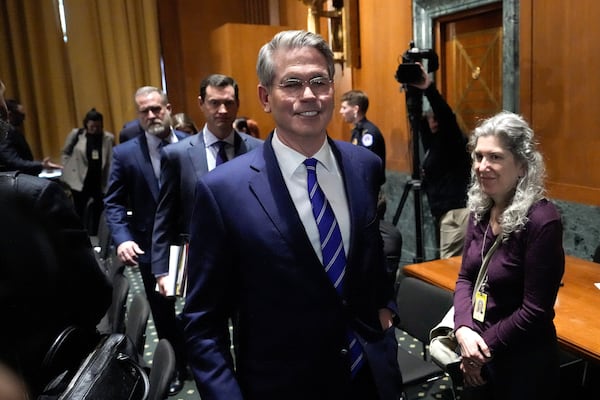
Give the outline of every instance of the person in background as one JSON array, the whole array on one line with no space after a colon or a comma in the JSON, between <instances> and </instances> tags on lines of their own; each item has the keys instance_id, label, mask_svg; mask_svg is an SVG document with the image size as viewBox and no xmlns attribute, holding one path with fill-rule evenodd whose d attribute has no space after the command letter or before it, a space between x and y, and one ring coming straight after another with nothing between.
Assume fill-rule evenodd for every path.
<instances>
[{"instance_id":1,"label":"person in background","mask_svg":"<svg viewBox=\"0 0 600 400\"><path fill-rule=\"evenodd\" d=\"M157 280L161 293L166 294L165 282L169 267L169 249L171 244L180 244L182 235L189 236L191 218L194 205L195 189L198 180L205 174L224 162L261 146L262 142L244 133L240 133L232 129L232 123L236 117L239 106L239 87L234 79L225 75L213 74L202 80L198 98L199 106L205 117L206 123L199 135L195 135L164 149L161 160L161 186L154 224L152 254L152 270ZM222 145L225 158L221 159L220 150Z\"/></svg>"},{"instance_id":2,"label":"person in background","mask_svg":"<svg viewBox=\"0 0 600 400\"><path fill-rule=\"evenodd\" d=\"M239 132L248 134L256 138L260 138L260 133L258 125L255 121L246 117L238 117L234 122L233 126L235 130Z\"/></svg>"},{"instance_id":3,"label":"person in background","mask_svg":"<svg viewBox=\"0 0 600 400\"><path fill-rule=\"evenodd\" d=\"M379 129L370 121L365 117L369 106L369 100L367 95L363 91L357 90L352 90L343 94L341 98L341 105L339 111L345 122L354 124L351 134L351 143L371 150L381 158L384 168L386 163L386 153L385 140ZM382 182L382 186L378 198L378 216L380 220L383 220L387 207L387 203Z\"/></svg>"},{"instance_id":4,"label":"person in background","mask_svg":"<svg viewBox=\"0 0 600 400\"><path fill-rule=\"evenodd\" d=\"M193 135L199 132L197 127L191 117L184 113L178 113L173 115L173 128L180 131L184 132L190 135Z\"/></svg>"},{"instance_id":5,"label":"person in background","mask_svg":"<svg viewBox=\"0 0 600 400\"><path fill-rule=\"evenodd\" d=\"M351 142L353 144L368 148L381 158L385 169L386 157L386 149L384 137L378 127L366 118L366 114L369 106L369 99L365 92L358 90L352 90L343 94L341 99L340 113L346 123L354 124L351 134Z\"/></svg>"},{"instance_id":6,"label":"person in background","mask_svg":"<svg viewBox=\"0 0 600 400\"><path fill-rule=\"evenodd\" d=\"M251 119L247 119L246 121L248 128L248 134L256 138L260 138L260 131L258 125L258 124L255 120Z\"/></svg>"},{"instance_id":7,"label":"person in background","mask_svg":"<svg viewBox=\"0 0 600 400\"><path fill-rule=\"evenodd\" d=\"M425 154L422 160L421 167L423 189L426 194L431 213L436 225L436 234L439 244L440 258L446 258L462 254L468 214L466 207L467 189L469 182L471 162L467 149L467 140L457 122L455 114L436 88L434 82L421 64L422 82L411 84L422 90L432 108L425 113L425 117L420 126L421 140Z\"/></svg>"},{"instance_id":8,"label":"person in background","mask_svg":"<svg viewBox=\"0 0 600 400\"><path fill-rule=\"evenodd\" d=\"M544 182L545 172L543 159L537 148L533 131L521 116L508 112L502 112L481 123L474 131L469 141L473 162L471 185L468 194L469 222L465 239L464 253L454 295L455 319L455 331L462 355L460 368L464 375L465 390L461 399L531 400L555 399L559 393L559 367L557 338L554 323L554 306L565 266L565 260L562 242L563 227L558 210L545 196ZM489 260L487 272L478 286L476 281L483 257L498 237L502 241ZM483 313L473 309L473 293L477 300L482 300Z\"/></svg>"},{"instance_id":9,"label":"person in background","mask_svg":"<svg viewBox=\"0 0 600 400\"><path fill-rule=\"evenodd\" d=\"M111 301L111 286L96 260L89 238L73 208L72 203L60 185L49 180L13 171L0 173L0 274L3 283L0 292L0 318L4 326L0 330L0 366L10 371L0 371L5 377L10 377L12 372L26 384L31 398L37 398L51 378L42 368L44 358L51 345L63 330L74 325L92 332L107 310ZM10 125L0 118L0 142L5 140ZM0 110L5 109L2 89L3 84L0 80Z\"/></svg>"},{"instance_id":10,"label":"person in background","mask_svg":"<svg viewBox=\"0 0 600 400\"><path fill-rule=\"evenodd\" d=\"M156 87L144 86L136 91L134 98L139 117L139 124L145 132L114 148L108 187L104 200L106 220L116 247L120 261L129 266L138 266L144 285L145 292L149 303L159 339L167 338L176 352L178 373L173 378L170 385L170 394L174 394L182 390L184 373L186 369L185 354L182 350L182 337L176 320L175 299L164 297L156 291L156 280L151 270L152 234L155 214L159 196L160 168L161 149L188 136L186 133L172 130L171 107L165 93ZM132 209L132 215L128 215L128 209Z\"/></svg>"},{"instance_id":11,"label":"person in background","mask_svg":"<svg viewBox=\"0 0 600 400\"><path fill-rule=\"evenodd\" d=\"M134 138L144 133L144 129L140 124L139 119L135 119L124 123L123 127L119 133L119 144L125 143L125 142Z\"/></svg>"},{"instance_id":12,"label":"person in background","mask_svg":"<svg viewBox=\"0 0 600 400\"><path fill-rule=\"evenodd\" d=\"M202 177L196 187L196 199L191 221L188 291L182 316L190 363L202 400L315 399L349 400L400 399L402 381L397 363L397 345L393 326L393 288L387 277L376 215L377 194L385 175L381 159L363 148L328 138L326 130L334 110L334 62L332 50L321 36L305 31L282 31L259 50L257 66L259 98L265 112L272 113L276 128L261 147L227 162ZM235 363L231 353L228 322L232 319Z\"/></svg>"},{"instance_id":13,"label":"person in background","mask_svg":"<svg viewBox=\"0 0 600 400\"><path fill-rule=\"evenodd\" d=\"M76 211L82 220L86 221L86 217L91 219L91 235L95 234L103 207L103 198L107 186L114 141L114 134L103 130L103 115L93 107L85 116L83 120L83 128L75 128L67 136L62 152L63 173L60 179L70 187ZM91 216L86 214L87 204L92 198Z\"/></svg>"},{"instance_id":14,"label":"person in background","mask_svg":"<svg viewBox=\"0 0 600 400\"><path fill-rule=\"evenodd\" d=\"M25 119L25 113L24 108L16 99L10 99L5 102L4 109L6 113L6 117L11 126L4 139L0 144L0 171L8 171L17 170L24 173L32 175L38 175L45 169L63 169L62 165L53 163L48 156L41 161L35 161L30 147L23 133L23 123ZM4 94L5 86L1 86L0 89Z\"/></svg>"}]
</instances>

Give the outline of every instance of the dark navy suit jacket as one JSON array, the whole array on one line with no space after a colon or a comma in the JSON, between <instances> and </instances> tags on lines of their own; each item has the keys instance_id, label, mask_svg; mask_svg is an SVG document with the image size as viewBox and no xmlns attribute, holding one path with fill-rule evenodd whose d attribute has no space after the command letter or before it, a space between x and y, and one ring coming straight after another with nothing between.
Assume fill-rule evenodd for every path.
<instances>
[{"instance_id":1,"label":"dark navy suit jacket","mask_svg":"<svg viewBox=\"0 0 600 400\"><path fill-rule=\"evenodd\" d=\"M344 142L329 141L342 172L348 201L351 225L350 244L343 296L337 294L310 242L285 184L271 144L272 134L261 148L235 159L204 175L197 186L195 207L191 222L188 293L183 314L184 327L190 363L201 397L206 400L325 399L347 399L350 379L346 332L349 324L366 340L383 342L369 357L370 362L380 375L393 376L389 384L398 390L401 384L396 359L397 345L391 329L385 336L378 319L378 309L388 306L393 297L393 289L386 276L376 205L378 192L384 178L381 160L370 151ZM230 351L228 320L231 316L234 322L235 372ZM383 399L398 398L396 393Z\"/></svg>"},{"instance_id":2,"label":"dark navy suit jacket","mask_svg":"<svg viewBox=\"0 0 600 400\"><path fill-rule=\"evenodd\" d=\"M139 256L139 263L150 263L152 231L159 192L159 183L154 174L149 152L146 136L142 134L114 148L107 194L104 199L106 218L116 246L126 241L131 240L135 241L145 253ZM189 135L175 130L176 136L181 140ZM128 209L133 210L133 215L128 218L127 213Z\"/></svg>"},{"instance_id":3,"label":"dark navy suit jacket","mask_svg":"<svg viewBox=\"0 0 600 400\"><path fill-rule=\"evenodd\" d=\"M208 170L204 138L201 132L180 142L167 146L163 150L161 160L161 187L154 225L152 255L152 271L155 275L168 273L169 246L177 242L180 234L188 234L190 222L194 204L196 185L198 181ZM262 141L244 133L235 133L234 153L236 157L262 145Z\"/></svg>"}]
</instances>

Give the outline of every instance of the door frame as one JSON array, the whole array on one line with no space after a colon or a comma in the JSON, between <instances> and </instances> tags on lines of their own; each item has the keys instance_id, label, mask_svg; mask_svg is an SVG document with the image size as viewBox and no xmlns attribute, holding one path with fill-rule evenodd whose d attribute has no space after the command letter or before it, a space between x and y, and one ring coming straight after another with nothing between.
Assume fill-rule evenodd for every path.
<instances>
[{"instance_id":1,"label":"door frame","mask_svg":"<svg viewBox=\"0 0 600 400\"><path fill-rule=\"evenodd\" d=\"M435 0L413 0L413 33L415 46L419 48L434 48L434 19L441 17L494 3L502 2L503 24L503 42L502 63L503 81L502 88L503 94L502 99L503 109L519 113L519 23L519 0L513 0Z\"/></svg>"}]
</instances>

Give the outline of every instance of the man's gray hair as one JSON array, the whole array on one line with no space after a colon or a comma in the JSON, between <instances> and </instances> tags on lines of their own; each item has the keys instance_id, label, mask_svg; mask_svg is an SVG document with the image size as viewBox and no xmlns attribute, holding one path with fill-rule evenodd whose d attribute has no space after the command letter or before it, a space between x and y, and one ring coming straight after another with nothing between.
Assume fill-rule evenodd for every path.
<instances>
[{"instance_id":1,"label":"man's gray hair","mask_svg":"<svg viewBox=\"0 0 600 400\"><path fill-rule=\"evenodd\" d=\"M275 35L271 41L262 46L259 52L256 68L259 81L261 85L271 88L275 74L274 55L277 50L285 50L298 49L306 47L311 47L317 49L325 58L330 79L333 79L335 72L334 55L329 45L320 35L310 32L298 30L281 31Z\"/></svg>"}]
</instances>

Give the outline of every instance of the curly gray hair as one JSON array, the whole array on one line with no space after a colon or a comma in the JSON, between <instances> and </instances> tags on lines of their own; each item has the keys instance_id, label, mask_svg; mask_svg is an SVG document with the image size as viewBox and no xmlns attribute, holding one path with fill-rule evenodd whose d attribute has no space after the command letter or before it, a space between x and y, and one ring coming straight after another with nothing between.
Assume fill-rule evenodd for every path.
<instances>
[{"instance_id":1,"label":"curly gray hair","mask_svg":"<svg viewBox=\"0 0 600 400\"><path fill-rule=\"evenodd\" d=\"M542 155L537 149L537 144L534 139L534 133L522 116L507 111L503 111L481 122L474 130L469 140L469 149L474 160L474 151L479 137L494 136L498 138L506 150L510 151L517 161L522 163L525 171L524 176L519 179L512 200L500 217L503 239L507 239L510 233L521 231L528 220L527 215L531 206L545 196L544 180L545 176L545 167ZM468 193L468 201L467 206L474 215L477 223L493 207L493 200L483 192L477 178L476 170L472 169L471 174L471 183Z\"/></svg>"}]
</instances>

